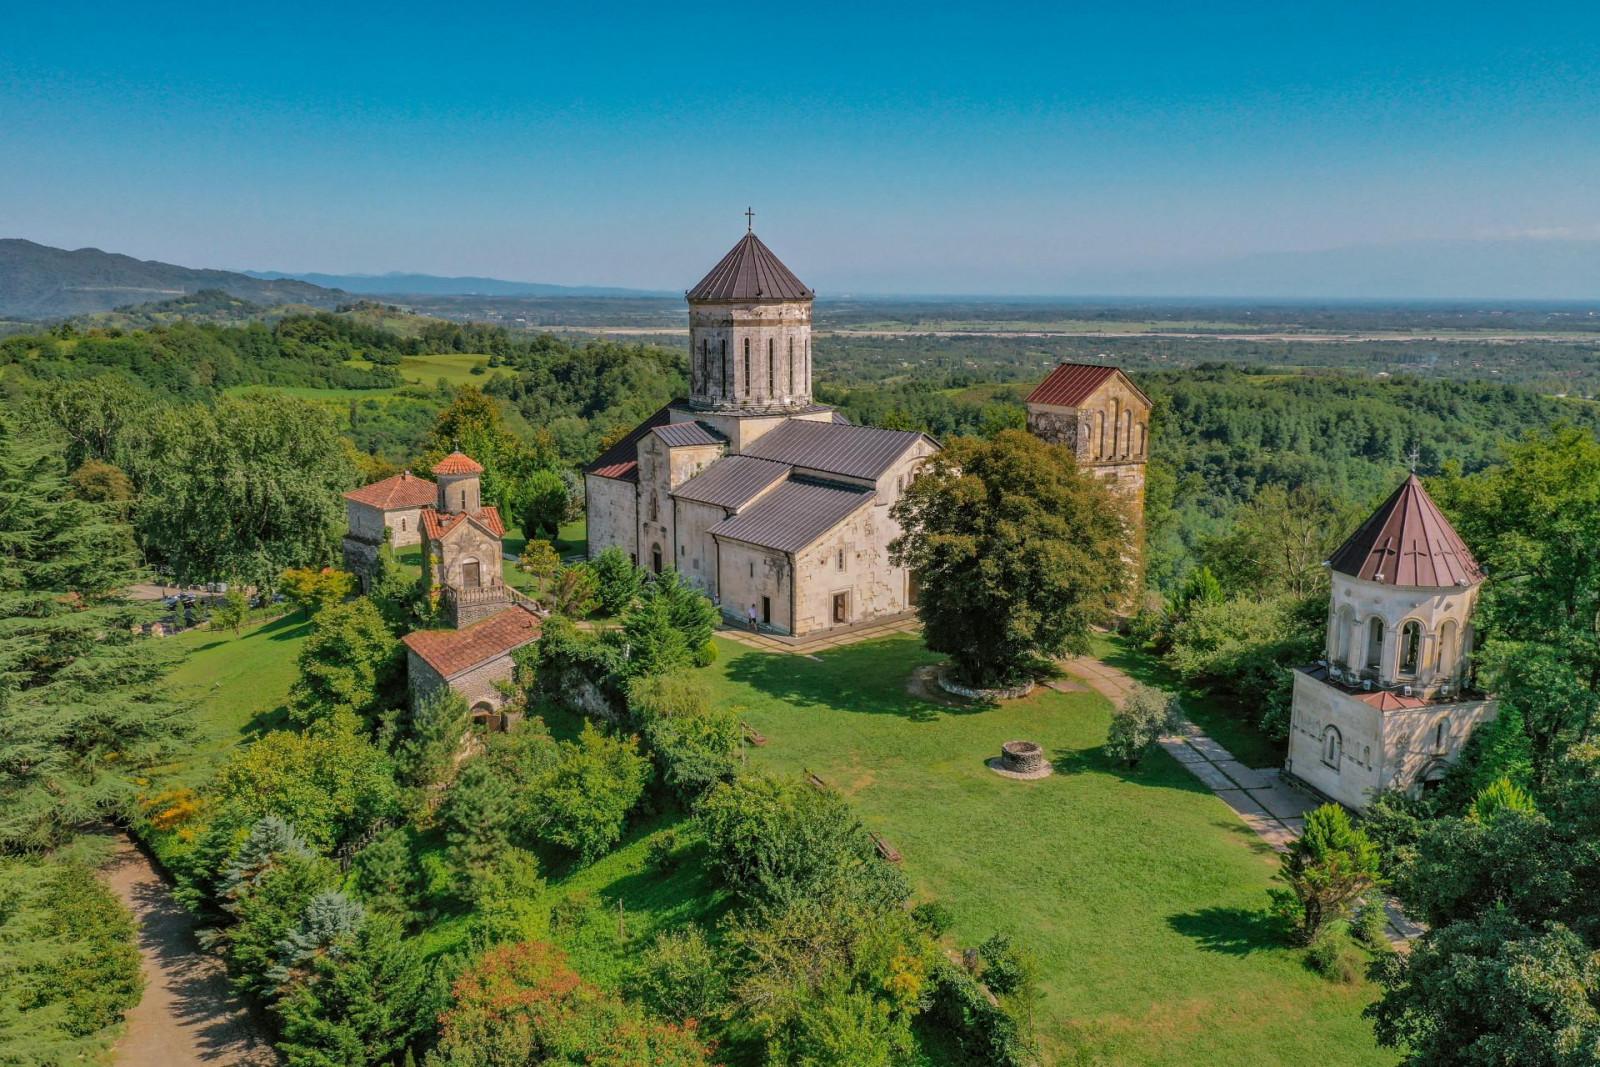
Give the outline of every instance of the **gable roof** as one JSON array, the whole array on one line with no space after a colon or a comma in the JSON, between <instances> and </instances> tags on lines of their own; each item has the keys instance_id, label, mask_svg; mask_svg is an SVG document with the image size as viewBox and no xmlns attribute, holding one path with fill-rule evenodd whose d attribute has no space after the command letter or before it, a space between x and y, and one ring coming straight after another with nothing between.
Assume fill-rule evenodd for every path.
<instances>
[{"instance_id":1,"label":"gable roof","mask_svg":"<svg viewBox=\"0 0 1600 1067\"><path fill-rule=\"evenodd\" d=\"M1328 560L1332 570L1360 579L1393 586L1439 588L1474 585L1483 580L1483 573L1470 551L1426 491L1414 473Z\"/></svg>"},{"instance_id":2,"label":"gable roof","mask_svg":"<svg viewBox=\"0 0 1600 1067\"><path fill-rule=\"evenodd\" d=\"M674 497L732 509L739 508L771 486L787 477L791 469L787 464L743 455L731 455L713 462L702 472L684 482L673 491Z\"/></svg>"},{"instance_id":3,"label":"gable roof","mask_svg":"<svg viewBox=\"0 0 1600 1067\"><path fill-rule=\"evenodd\" d=\"M704 424L697 421L671 422L664 425L653 427L652 433L670 447L719 445L727 441L724 436Z\"/></svg>"},{"instance_id":4,"label":"gable roof","mask_svg":"<svg viewBox=\"0 0 1600 1067\"><path fill-rule=\"evenodd\" d=\"M877 495L871 489L799 478L793 478L756 502L743 512L725 519L710 528L711 535L780 551L793 552L804 548L860 508L871 503Z\"/></svg>"},{"instance_id":5,"label":"gable roof","mask_svg":"<svg viewBox=\"0 0 1600 1067\"><path fill-rule=\"evenodd\" d=\"M383 510L413 507L424 507L432 505L436 501L437 487L432 481L405 471L399 474L342 494L347 499Z\"/></svg>"},{"instance_id":6,"label":"gable roof","mask_svg":"<svg viewBox=\"0 0 1600 1067\"><path fill-rule=\"evenodd\" d=\"M672 407L682 405L686 401L679 399L671 402L656 411L584 468L585 473L628 482L637 482L637 446L640 440L654 429L670 422L670 411Z\"/></svg>"},{"instance_id":7,"label":"gable roof","mask_svg":"<svg viewBox=\"0 0 1600 1067\"><path fill-rule=\"evenodd\" d=\"M429 630L413 631L402 638L407 647L422 659L442 677L448 679L505 654L538 638L541 626L540 618L522 607L511 607L461 630Z\"/></svg>"},{"instance_id":8,"label":"gable roof","mask_svg":"<svg viewBox=\"0 0 1600 1067\"><path fill-rule=\"evenodd\" d=\"M742 452L746 455L837 475L875 480L917 442L930 439L920 432L893 430L845 424L789 419L760 437Z\"/></svg>"},{"instance_id":9,"label":"gable roof","mask_svg":"<svg viewBox=\"0 0 1600 1067\"><path fill-rule=\"evenodd\" d=\"M685 295L691 301L780 300L810 300L814 294L751 232L747 232L711 271Z\"/></svg>"},{"instance_id":10,"label":"gable roof","mask_svg":"<svg viewBox=\"0 0 1600 1067\"><path fill-rule=\"evenodd\" d=\"M481 473L485 470L483 466L460 451L454 451L437 462L432 468L435 475L443 474L447 475Z\"/></svg>"},{"instance_id":11,"label":"gable roof","mask_svg":"<svg viewBox=\"0 0 1600 1067\"><path fill-rule=\"evenodd\" d=\"M430 507L421 512L422 525L425 536L430 540L438 540L455 529L470 516L465 512L444 513ZM497 538L504 536L505 530L496 506L486 506L469 515Z\"/></svg>"},{"instance_id":12,"label":"gable roof","mask_svg":"<svg viewBox=\"0 0 1600 1067\"><path fill-rule=\"evenodd\" d=\"M1045 404L1068 407L1079 406L1107 381L1120 374L1131 388L1148 404L1151 400L1119 368L1112 366L1062 362L1025 398L1024 403Z\"/></svg>"}]
</instances>

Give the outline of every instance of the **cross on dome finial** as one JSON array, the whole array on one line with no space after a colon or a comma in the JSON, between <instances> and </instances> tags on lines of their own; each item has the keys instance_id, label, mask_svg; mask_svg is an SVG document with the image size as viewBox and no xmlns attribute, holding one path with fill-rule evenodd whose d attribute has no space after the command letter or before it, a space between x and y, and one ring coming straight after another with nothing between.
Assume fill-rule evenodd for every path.
<instances>
[{"instance_id":1,"label":"cross on dome finial","mask_svg":"<svg viewBox=\"0 0 1600 1067\"><path fill-rule=\"evenodd\" d=\"M745 213L747 220L747 232L753 233L753 219L754 213L752 208L748 207Z\"/></svg>"},{"instance_id":2,"label":"cross on dome finial","mask_svg":"<svg viewBox=\"0 0 1600 1067\"><path fill-rule=\"evenodd\" d=\"M1420 449L1414 445L1408 457L1410 466L1410 470L1412 474L1416 473L1417 467L1420 457Z\"/></svg>"}]
</instances>

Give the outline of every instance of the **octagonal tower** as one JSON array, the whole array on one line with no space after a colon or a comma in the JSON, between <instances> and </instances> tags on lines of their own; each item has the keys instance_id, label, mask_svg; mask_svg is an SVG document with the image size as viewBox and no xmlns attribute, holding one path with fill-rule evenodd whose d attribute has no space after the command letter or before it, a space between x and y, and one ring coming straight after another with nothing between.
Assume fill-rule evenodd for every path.
<instances>
[{"instance_id":1,"label":"octagonal tower","mask_svg":"<svg viewBox=\"0 0 1600 1067\"><path fill-rule=\"evenodd\" d=\"M691 407L698 411L737 414L790 414L812 408L811 330L813 294L750 230L699 283L685 293L691 318Z\"/></svg>"}]
</instances>

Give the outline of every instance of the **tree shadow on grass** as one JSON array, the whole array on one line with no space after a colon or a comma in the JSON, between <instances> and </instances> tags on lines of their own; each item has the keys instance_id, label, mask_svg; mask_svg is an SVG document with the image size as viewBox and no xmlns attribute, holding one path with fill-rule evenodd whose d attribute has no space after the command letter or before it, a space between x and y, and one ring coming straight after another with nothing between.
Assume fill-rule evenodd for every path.
<instances>
[{"instance_id":1,"label":"tree shadow on grass","mask_svg":"<svg viewBox=\"0 0 1600 1067\"><path fill-rule=\"evenodd\" d=\"M906 638L891 638L829 650L813 658L755 652L744 654L729 662L726 673L729 679L796 706L829 708L857 713L897 715L915 722L932 722L949 715L967 715L990 710L993 705L977 704L963 705L936 703L913 695L906 690L912 670L936 660Z\"/></svg>"},{"instance_id":2,"label":"tree shadow on grass","mask_svg":"<svg viewBox=\"0 0 1600 1067\"><path fill-rule=\"evenodd\" d=\"M1176 932L1195 941L1207 951L1239 956L1284 947L1288 942L1289 927L1282 918L1265 909L1213 907L1167 917L1168 926Z\"/></svg>"}]
</instances>

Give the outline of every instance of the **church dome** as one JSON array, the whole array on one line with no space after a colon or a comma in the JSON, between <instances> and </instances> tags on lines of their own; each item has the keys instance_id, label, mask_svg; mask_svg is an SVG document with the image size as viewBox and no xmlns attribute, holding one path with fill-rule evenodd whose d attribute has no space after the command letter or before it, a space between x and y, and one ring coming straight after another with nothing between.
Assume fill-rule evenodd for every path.
<instances>
[{"instance_id":1,"label":"church dome","mask_svg":"<svg viewBox=\"0 0 1600 1067\"><path fill-rule=\"evenodd\" d=\"M1470 551L1414 474L1332 555L1328 565L1334 572L1383 585L1413 588L1448 588L1477 585L1485 577Z\"/></svg>"},{"instance_id":2,"label":"church dome","mask_svg":"<svg viewBox=\"0 0 1600 1067\"><path fill-rule=\"evenodd\" d=\"M810 301L814 295L753 232L747 232L711 271L686 294L689 301Z\"/></svg>"}]
</instances>

